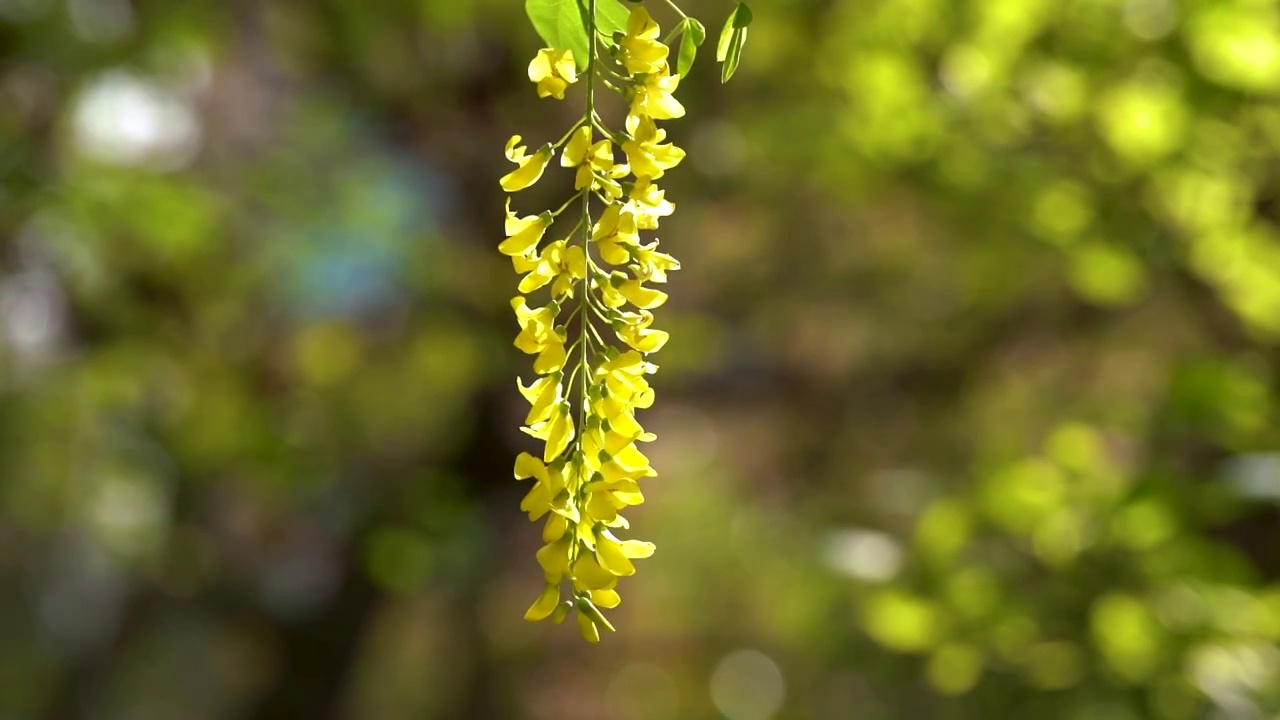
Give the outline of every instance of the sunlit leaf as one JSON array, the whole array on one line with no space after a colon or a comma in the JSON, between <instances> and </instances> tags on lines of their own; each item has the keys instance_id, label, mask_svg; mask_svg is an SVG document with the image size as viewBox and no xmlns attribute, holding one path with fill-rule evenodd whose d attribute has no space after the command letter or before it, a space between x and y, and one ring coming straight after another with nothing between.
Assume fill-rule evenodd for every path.
<instances>
[{"instance_id":1,"label":"sunlit leaf","mask_svg":"<svg viewBox=\"0 0 1280 720\"><path fill-rule=\"evenodd\" d=\"M581 69L586 67L589 59L587 26L589 17L588 0L526 0L526 12L534 28L547 46L556 49L568 49L573 52L577 66ZM596 0L596 23L598 31L609 35L624 28L629 12L618 0Z\"/></svg>"},{"instance_id":2,"label":"sunlit leaf","mask_svg":"<svg viewBox=\"0 0 1280 720\"><path fill-rule=\"evenodd\" d=\"M693 18L686 18L683 22L683 30L677 65L677 75L686 76L693 66L696 56L697 48L701 46L705 40L705 28L700 22Z\"/></svg>"},{"instance_id":3,"label":"sunlit leaf","mask_svg":"<svg viewBox=\"0 0 1280 720\"><path fill-rule=\"evenodd\" d=\"M726 20L721 32L717 46L717 61L722 63L722 83L726 82L733 76L740 62L742 49L746 40L747 29L753 18L751 11L746 4L740 2Z\"/></svg>"}]
</instances>

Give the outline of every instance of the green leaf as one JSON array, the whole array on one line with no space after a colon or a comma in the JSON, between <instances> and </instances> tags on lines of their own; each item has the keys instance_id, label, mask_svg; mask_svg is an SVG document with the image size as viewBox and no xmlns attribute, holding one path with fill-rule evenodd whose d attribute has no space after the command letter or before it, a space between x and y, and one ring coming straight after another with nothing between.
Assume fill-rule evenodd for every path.
<instances>
[{"instance_id":1,"label":"green leaf","mask_svg":"<svg viewBox=\"0 0 1280 720\"><path fill-rule=\"evenodd\" d=\"M687 76L695 61L697 49L705 40L705 28L698 20L691 18L686 18L682 23L682 37L677 64L677 74L681 76Z\"/></svg>"},{"instance_id":2,"label":"green leaf","mask_svg":"<svg viewBox=\"0 0 1280 720\"><path fill-rule=\"evenodd\" d=\"M630 10L618 0L597 0L597 27L606 35L611 35L615 32L625 30Z\"/></svg>"},{"instance_id":3,"label":"green leaf","mask_svg":"<svg viewBox=\"0 0 1280 720\"><path fill-rule=\"evenodd\" d=\"M733 36L738 31L744 31L749 26L753 19L753 15L746 3L740 2L727 18L720 34L717 47L717 62L724 62L727 58L730 47L733 41Z\"/></svg>"},{"instance_id":4,"label":"green leaf","mask_svg":"<svg viewBox=\"0 0 1280 720\"><path fill-rule=\"evenodd\" d=\"M689 17L684 21L687 26L687 31L693 36L695 44L700 47L704 42L706 37L706 30L704 25L695 18Z\"/></svg>"},{"instance_id":5,"label":"green leaf","mask_svg":"<svg viewBox=\"0 0 1280 720\"><path fill-rule=\"evenodd\" d=\"M732 77L736 71L740 62L742 49L745 42L747 32L745 28L741 28L734 31L722 68L722 84L728 82Z\"/></svg>"},{"instance_id":6,"label":"green leaf","mask_svg":"<svg viewBox=\"0 0 1280 720\"><path fill-rule=\"evenodd\" d=\"M726 60L729 47L731 43L734 32L733 22L737 12L736 7L726 20L724 24L717 43L716 60L722 63Z\"/></svg>"},{"instance_id":7,"label":"green leaf","mask_svg":"<svg viewBox=\"0 0 1280 720\"><path fill-rule=\"evenodd\" d=\"M588 36L586 28L589 15L587 0L526 0L526 12L534 28L547 47L559 50L567 49L573 52L576 64L580 70L588 65ZM597 0L596 27L607 35L624 28L629 12L618 0Z\"/></svg>"},{"instance_id":8,"label":"green leaf","mask_svg":"<svg viewBox=\"0 0 1280 720\"><path fill-rule=\"evenodd\" d=\"M727 19L722 29L717 46L717 61L722 62L722 83L726 82L733 76L740 62L742 49L746 40L747 28L753 20L753 16L748 6L740 1Z\"/></svg>"}]
</instances>

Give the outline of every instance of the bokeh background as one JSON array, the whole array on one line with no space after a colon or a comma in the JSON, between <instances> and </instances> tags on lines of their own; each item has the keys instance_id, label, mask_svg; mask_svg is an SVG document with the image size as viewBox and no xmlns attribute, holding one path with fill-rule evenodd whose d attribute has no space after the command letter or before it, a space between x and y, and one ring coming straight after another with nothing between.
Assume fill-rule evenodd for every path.
<instances>
[{"instance_id":1,"label":"bokeh background","mask_svg":"<svg viewBox=\"0 0 1280 720\"><path fill-rule=\"evenodd\" d=\"M1270 719L1280 708L1280 3L1264 0L758 0L740 73L723 89L708 49L679 90L690 116L668 128L690 156L664 183L679 209L663 226L664 247L684 261L658 320L673 338L658 360L653 479L633 533L660 548L625 585L616 634L589 648L572 628L520 619L540 587L537 529L521 515L511 459L527 445L515 375L528 372L508 305L517 278L499 253L507 136L554 140L579 111L578 101L539 101L523 74L539 43L515 0L0 0L0 719L433 718L603 720L859 718ZM687 1L715 35L729 2ZM554 196L553 184L517 198L530 213Z\"/></svg>"}]
</instances>

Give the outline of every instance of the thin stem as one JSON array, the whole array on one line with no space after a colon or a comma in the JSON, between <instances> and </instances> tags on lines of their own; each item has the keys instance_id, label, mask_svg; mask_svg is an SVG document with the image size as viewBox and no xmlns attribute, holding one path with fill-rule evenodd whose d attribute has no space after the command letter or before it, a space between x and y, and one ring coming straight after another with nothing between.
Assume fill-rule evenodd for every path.
<instances>
[{"instance_id":1,"label":"thin stem","mask_svg":"<svg viewBox=\"0 0 1280 720\"><path fill-rule=\"evenodd\" d=\"M605 343L600 334L588 317L584 316L582 320L586 329L590 331L586 337L590 340L593 339L597 343L597 347L601 350L605 348ZM591 305L591 311L599 316L599 312Z\"/></svg>"},{"instance_id":2,"label":"thin stem","mask_svg":"<svg viewBox=\"0 0 1280 720\"><path fill-rule=\"evenodd\" d=\"M573 228L569 232L565 234L565 238L572 238L581 227L582 223L581 217L577 222ZM579 197L576 195L570 199L570 203L571 202Z\"/></svg>"},{"instance_id":3,"label":"thin stem","mask_svg":"<svg viewBox=\"0 0 1280 720\"><path fill-rule=\"evenodd\" d=\"M597 0L588 0L589 47L585 107L582 123L591 123L595 114L594 95L596 72L597 43L595 38L597 27ZM582 342L579 367L583 369L579 394L579 419L577 427L578 453L575 462L581 459L581 439L586 431L586 412L589 401L589 369L588 342ZM582 248L586 262L591 261L589 248L591 235L590 192L583 192L582 197ZM584 331L580 333L580 339L588 336L585 330L590 324L586 311L590 289L590 272L585 272L580 288L579 322L583 324ZM574 503L581 504L581 489L587 479L580 476L586 471L583 466L579 471L579 489L575 492ZM571 550L571 563L576 562L580 543L575 540Z\"/></svg>"},{"instance_id":4,"label":"thin stem","mask_svg":"<svg viewBox=\"0 0 1280 720\"><path fill-rule=\"evenodd\" d=\"M683 19L687 19L688 17L674 2L673 0L662 0Z\"/></svg>"},{"instance_id":5,"label":"thin stem","mask_svg":"<svg viewBox=\"0 0 1280 720\"><path fill-rule=\"evenodd\" d=\"M600 79L603 84L610 89L614 91L619 93L623 93L623 89L617 85L611 82L606 78L602 76Z\"/></svg>"},{"instance_id":6,"label":"thin stem","mask_svg":"<svg viewBox=\"0 0 1280 720\"><path fill-rule=\"evenodd\" d=\"M572 134L584 124L584 120L579 120L573 124L573 126L552 146L555 148L561 147L572 135Z\"/></svg>"},{"instance_id":7,"label":"thin stem","mask_svg":"<svg viewBox=\"0 0 1280 720\"><path fill-rule=\"evenodd\" d=\"M563 205L552 213L552 217L557 217L575 201L579 199L582 193L586 192L586 187L576 193L568 199L567 199ZM570 237L578 228L576 226L573 231L569 233Z\"/></svg>"},{"instance_id":8,"label":"thin stem","mask_svg":"<svg viewBox=\"0 0 1280 720\"><path fill-rule=\"evenodd\" d=\"M571 372L567 379L566 384L572 386L573 381L577 376L580 369L581 369L581 365L577 365Z\"/></svg>"},{"instance_id":9,"label":"thin stem","mask_svg":"<svg viewBox=\"0 0 1280 720\"><path fill-rule=\"evenodd\" d=\"M594 314L604 322L609 324L609 319L597 305L591 304L590 308L593 314ZM594 331L594 326L592 326L592 327Z\"/></svg>"},{"instance_id":10,"label":"thin stem","mask_svg":"<svg viewBox=\"0 0 1280 720\"><path fill-rule=\"evenodd\" d=\"M613 132L608 127L604 125L602 120L597 115L592 117L592 125L604 135L615 143L620 144L625 141L626 137Z\"/></svg>"},{"instance_id":11,"label":"thin stem","mask_svg":"<svg viewBox=\"0 0 1280 720\"><path fill-rule=\"evenodd\" d=\"M566 355L571 354L574 349L582 342L582 338L580 335L577 339L566 348ZM573 315L578 315L581 313L579 311L575 311Z\"/></svg>"},{"instance_id":12,"label":"thin stem","mask_svg":"<svg viewBox=\"0 0 1280 720\"><path fill-rule=\"evenodd\" d=\"M602 63L599 68L599 70L621 83L631 84L631 78L618 72L606 64Z\"/></svg>"}]
</instances>

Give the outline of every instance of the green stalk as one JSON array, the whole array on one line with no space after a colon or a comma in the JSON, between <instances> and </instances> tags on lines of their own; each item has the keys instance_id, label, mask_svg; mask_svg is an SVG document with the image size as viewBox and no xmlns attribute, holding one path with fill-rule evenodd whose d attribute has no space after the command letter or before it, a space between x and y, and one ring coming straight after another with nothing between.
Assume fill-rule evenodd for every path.
<instances>
[{"instance_id":1,"label":"green stalk","mask_svg":"<svg viewBox=\"0 0 1280 720\"><path fill-rule=\"evenodd\" d=\"M582 123L590 125L595 114L594 99L594 85L596 66L596 26L597 0L589 0L588 23L587 33L589 40L585 108ZM582 342L579 366L583 369L580 387L580 410L576 436L577 452L581 454L583 434L586 430L586 413L589 400L589 371L588 342ZM589 241L591 237L590 192L586 190L582 196L582 245L585 264L590 265ZM580 334L585 339L590 320L587 310L591 273L584 272L581 288L579 314ZM585 485L581 473L579 486L575 491L574 501L581 513L581 487ZM578 558L579 542L575 537L571 553L571 565ZM583 465L579 472L585 470L585 457L581 457Z\"/></svg>"}]
</instances>

